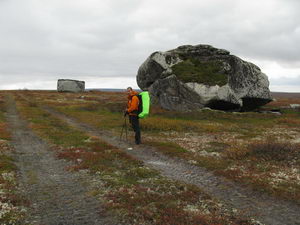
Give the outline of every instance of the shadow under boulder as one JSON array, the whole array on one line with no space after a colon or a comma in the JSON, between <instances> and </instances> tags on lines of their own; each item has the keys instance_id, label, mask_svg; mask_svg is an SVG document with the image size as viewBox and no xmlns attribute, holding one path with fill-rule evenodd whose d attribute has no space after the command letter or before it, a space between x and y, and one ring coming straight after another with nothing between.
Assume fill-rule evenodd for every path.
<instances>
[{"instance_id":1,"label":"shadow under boulder","mask_svg":"<svg viewBox=\"0 0 300 225\"><path fill-rule=\"evenodd\" d=\"M206 107L208 107L215 110L232 111L240 111L240 105L220 100L216 100L218 101L213 101L207 104Z\"/></svg>"}]
</instances>

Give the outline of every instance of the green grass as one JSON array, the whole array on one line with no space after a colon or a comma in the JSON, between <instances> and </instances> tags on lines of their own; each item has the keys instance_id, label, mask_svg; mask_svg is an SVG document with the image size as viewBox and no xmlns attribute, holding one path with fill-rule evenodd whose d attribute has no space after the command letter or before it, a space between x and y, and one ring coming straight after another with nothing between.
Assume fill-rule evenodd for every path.
<instances>
[{"instance_id":1,"label":"green grass","mask_svg":"<svg viewBox=\"0 0 300 225\"><path fill-rule=\"evenodd\" d=\"M217 85L222 86L226 84L227 84L227 75L220 73L221 69L221 62L217 61L205 62L200 62L199 60L193 59L187 59L177 64L172 67L173 72L177 77L180 80L186 83L188 82L192 82L201 83L207 85Z\"/></svg>"}]
</instances>

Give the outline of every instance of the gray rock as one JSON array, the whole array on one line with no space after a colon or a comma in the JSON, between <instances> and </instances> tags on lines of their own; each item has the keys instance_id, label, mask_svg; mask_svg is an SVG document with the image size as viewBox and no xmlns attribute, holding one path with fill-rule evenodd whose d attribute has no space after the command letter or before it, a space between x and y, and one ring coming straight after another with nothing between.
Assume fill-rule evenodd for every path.
<instances>
[{"instance_id":1,"label":"gray rock","mask_svg":"<svg viewBox=\"0 0 300 225\"><path fill-rule=\"evenodd\" d=\"M83 81L74 80L66 79L59 79L57 83L57 90L60 92L84 92L85 90L85 82Z\"/></svg>"},{"instance_id":2,"label":"gray rock","mask_svg":"<svg viewBox=\"0 0 300 225\"><path fill-rule=\"evenodd\" d=\"M186 111L200 109L205 107L209 107L213 109L244 111L252 110L273 100L269 90L269 82L267 76L261 72L260 68L233 55L232 56L228 50L218 49L208 45L199 45L193 46L189 45L185 45L169 51L152 53L140 67L137 76L137 82L139 87L143 90L149 90L152 97L153 101L158 103L165 109L180 111ZM188 66L191 65L187 73L182 72L182 66ZM202 70L198 75L198 70Z\"/></svg>"},{"instance_id":3,"label":"gray rock","mask_svg":"<svg viewBox=\"0 0 300 225\"><path fill-rule=\"evenodd\" d=\"M296 109L300 108L300 104L290 104L290 108L295 109Z\"/></svg>"},{"instance_id":4,"label":"gray rock","mask_svg":"<svg viewBox=\"0 0 300 225\"><path fill-rule=\"evenodd\" d=\"M179 111L187 111L191 109L194 110L203 108L204 106L202 98L196 93L190 90L187 85L178 80L174 74L163 79L160 79L156 81L150 86L149 91L152 95L154 93L156 97L155 99L165 108L174 110Z\"/></svg>"}]
</instances>

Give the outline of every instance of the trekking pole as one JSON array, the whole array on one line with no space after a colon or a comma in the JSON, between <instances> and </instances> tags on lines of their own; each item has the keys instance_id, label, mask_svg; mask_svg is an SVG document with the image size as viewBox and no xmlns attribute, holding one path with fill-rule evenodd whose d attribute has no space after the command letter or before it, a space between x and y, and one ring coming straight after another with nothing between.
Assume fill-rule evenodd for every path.
<instances>
[{"instance_id":1,"label":"trekking pole","mask_svg":"<svg viewBox=\"0 0 300 225\"><path fill-rule=\"evenodd\" d=\"M126 141L128 141L128 137L127 126L127 120L125 116L125 131L126 137Z\"/></svg>"},{"instance_id":2,"label":"trekking pole","mask_svg":"<svg viewBox=\"0 0 300 225\"><path fill-rule=\"evenodd\" d=\"M120 135L120 142L121 140L123 135L124 125L123 123Z\"/></svg>"},{"instance_id":3,"label":"trekking pole","mask_svg":"<svg viewBox=\"0 0 300 225\"><path fill-rule=\"evenodd\" d=\"M123 135L125 129L125 136L126 134L125 138L126 136L126 141L128 141L127 125L127 123L126 116L124 116L124 123L122 127L120 136L120 140L121 142Z\"/></svg>"}]
</instances>

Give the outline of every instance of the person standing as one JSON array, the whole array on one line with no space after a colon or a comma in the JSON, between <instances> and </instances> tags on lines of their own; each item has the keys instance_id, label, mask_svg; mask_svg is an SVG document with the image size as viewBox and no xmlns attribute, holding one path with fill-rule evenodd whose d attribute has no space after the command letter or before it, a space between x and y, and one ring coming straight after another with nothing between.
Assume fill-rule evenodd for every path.
<instances>
[{"instance_id":1,"label":"person standing","mask_svg":"<svg viewBox=\"0 0 300 225\"><path fill-rule=\"evenodd\" d=\"M137 97L138 93L131 88L133 87L128 87L127 90L128 97L127 108L125 113L125 117L127 113L129 116L129 121L135 133L135 142L137 145L141 143L141 135L139 123L138 109L139 105L139 98Z\"/></svg>"}]
</instances>

